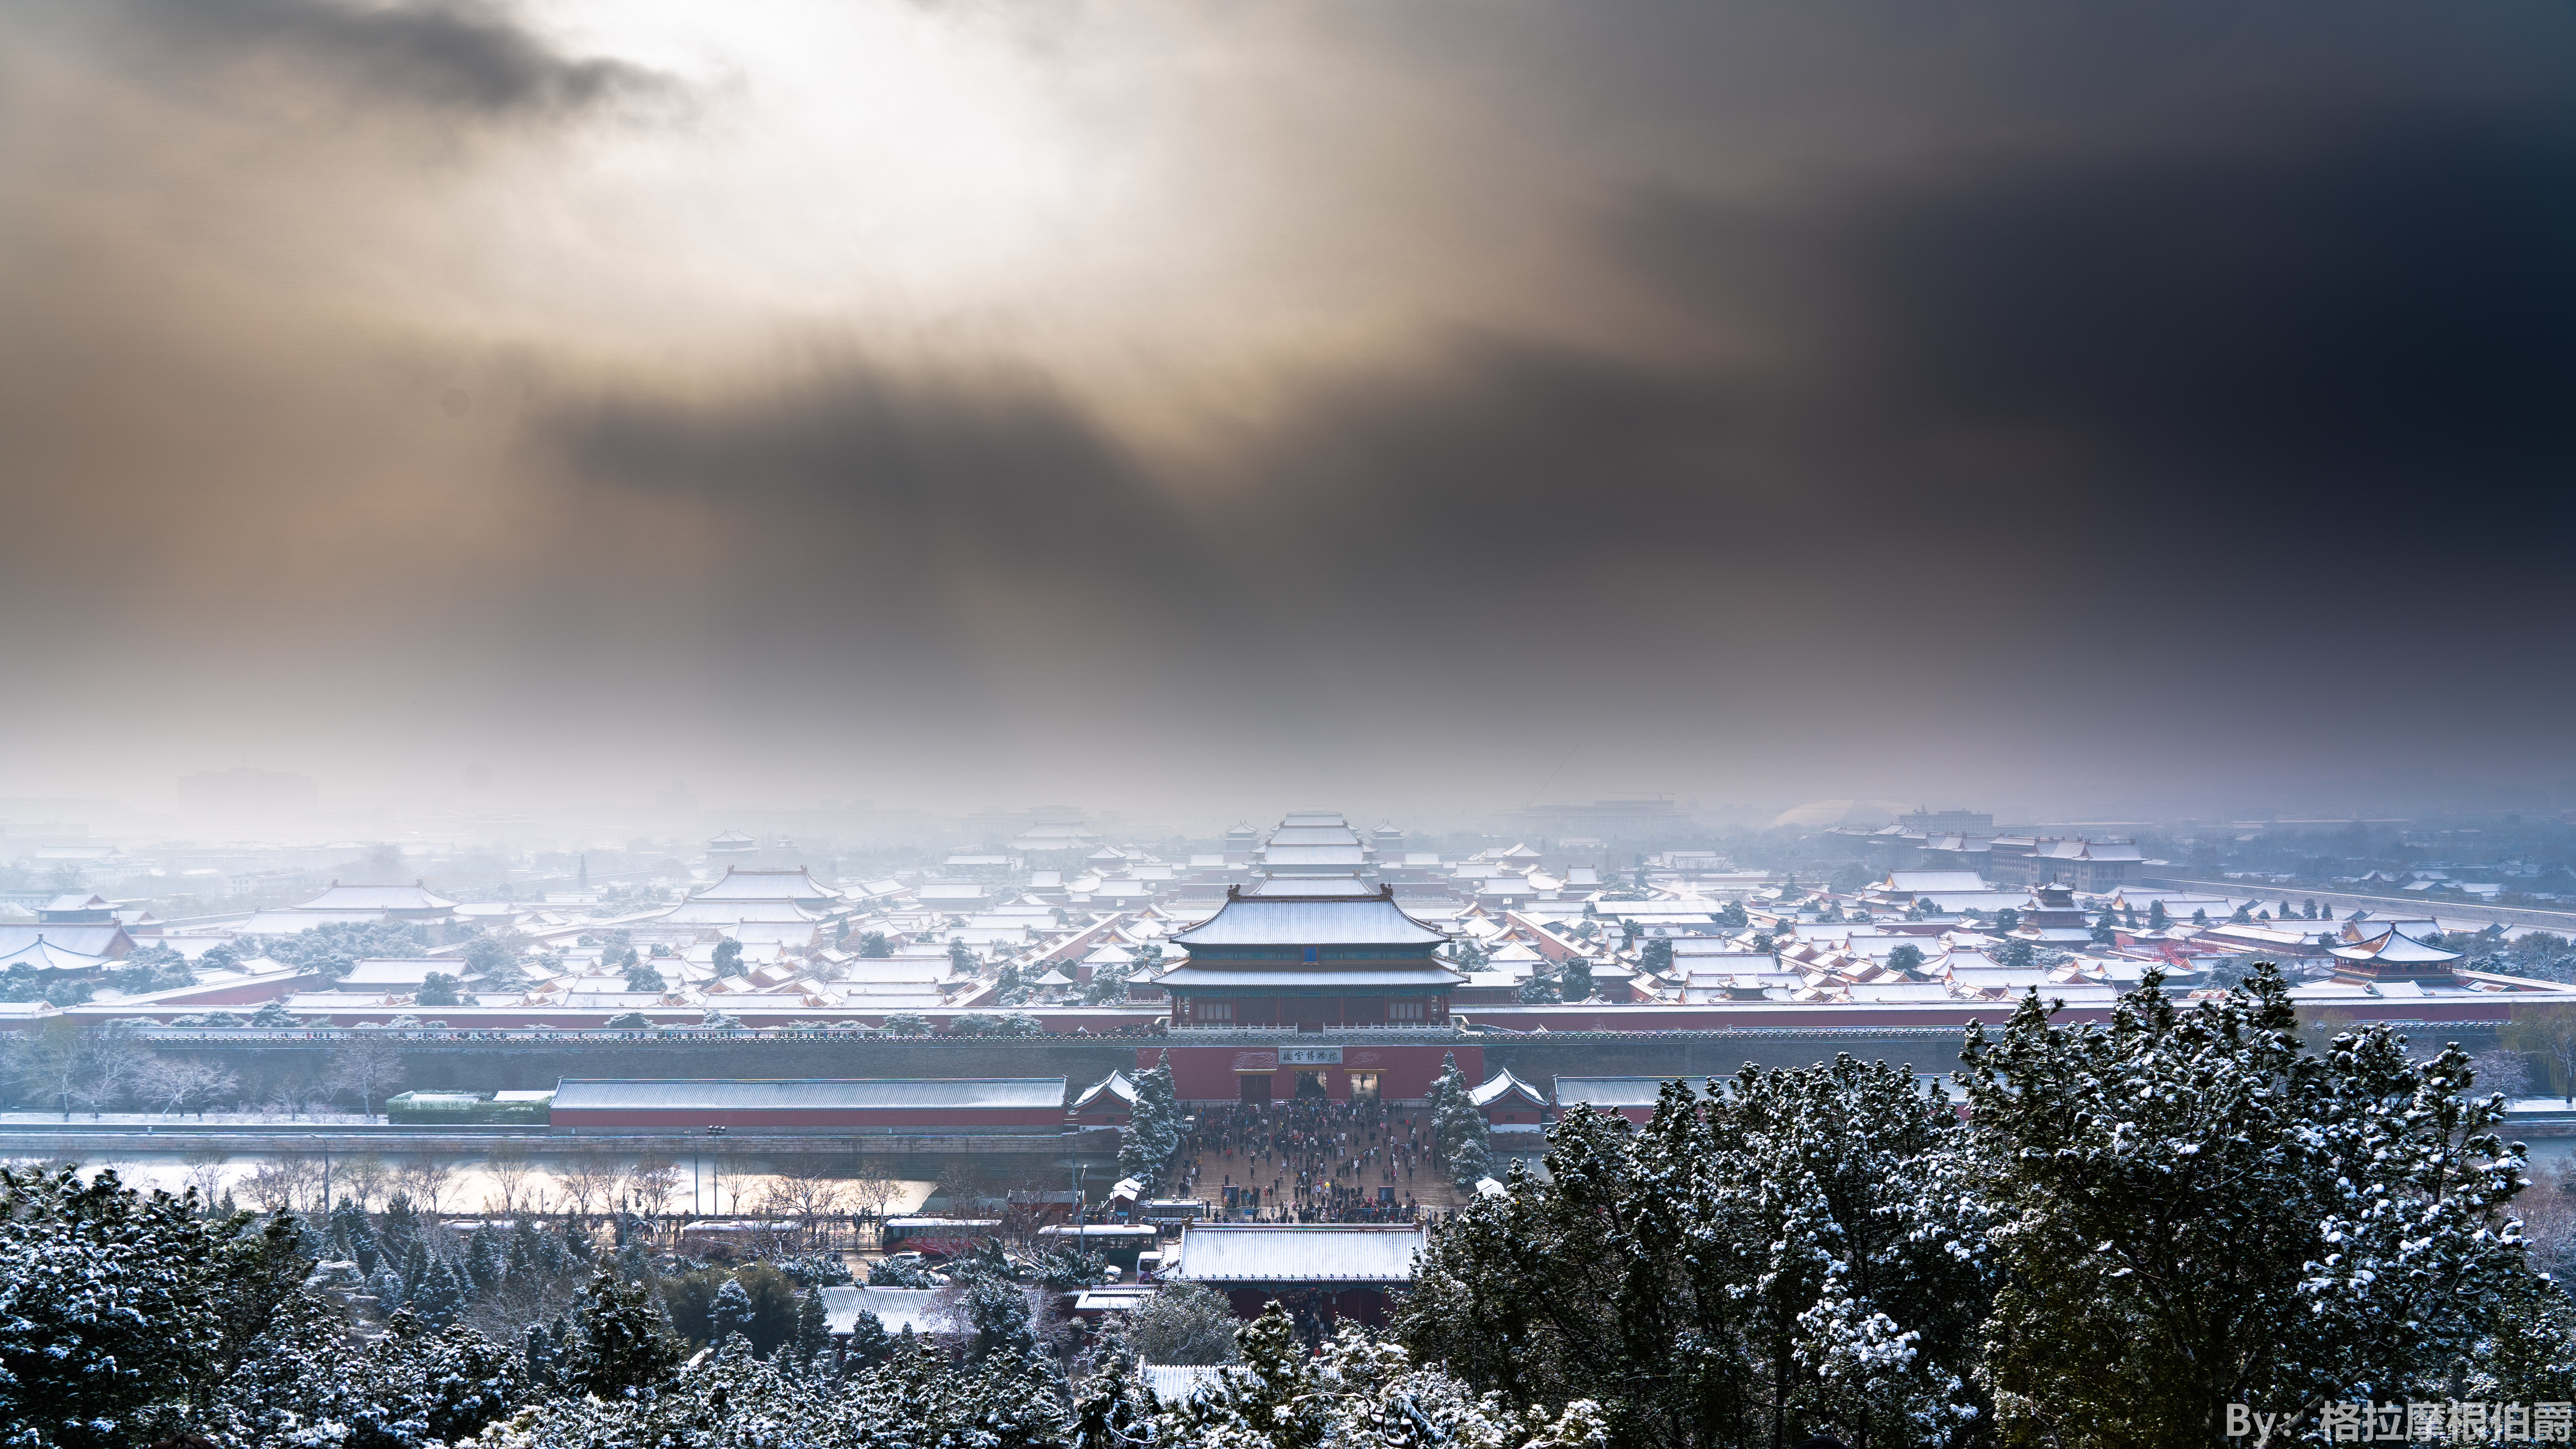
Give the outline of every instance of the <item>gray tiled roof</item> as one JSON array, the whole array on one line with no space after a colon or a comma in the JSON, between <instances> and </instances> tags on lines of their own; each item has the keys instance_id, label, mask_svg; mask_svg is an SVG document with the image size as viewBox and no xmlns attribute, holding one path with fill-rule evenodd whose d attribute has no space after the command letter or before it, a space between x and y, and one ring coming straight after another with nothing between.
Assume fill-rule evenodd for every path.
<instances>
[{"instance_id":1,"label":"gray tiled roof","mask_svg":"<svg viewBox=\"0 0 2576 1449\"><path fill-rule=\"evenodd\" d=\"M1162 988L1337 988L1410 986L1444 988L1465 983L1465 976L1436 966L1418 967L1360 968L1334 966L1302 969L1289 965L1224 968L1186 965L1152 978L1152 985Z\"/></svg>"},{"instance_id":2,"label":"gray tiled roof","mask_svg":"<svg viewBox=\"0 0 2576 1449\"><path fill-rule=\"evenodd\" d=\"M1707 1093L1706 1078L1618 1077L1596 1077L1559 1076L1554 1079L1556 1104L1562 1109L1582 1105L1605 1109L1627 1107L1650 1108L1656 1105L1663 1085L1674 1080L1683 1080L1695 1096L1705 1097Z\"/></svg>"},{"instance_id":3,"label":"gray tiled roof","mask_svg":"<svg viewBox=\"0 0 2576 1449\"><path fill-rule=\"evenodd\" d=\"M1414 1275L1414 1258L1428 1240L1421 1225L1224 1225L1190 1228L1181 1239L1178 1261L1161 1275L1168 1280L1223 1283L1304 1282L1410 1283Z\"/></svg>"},{"instance_id":4,"label":"gray tiled roof","mask_svg":"<svg viewBox=\"0 0 2576 1449\"><path fill-rule=\"evenodd\" d=\"M1288 899L1231 899L1213 917L1171 938L1183 946L1272 945L1430 945L1447 941L1448 935L1410 916L1384 896L1310 900Z\"/></svg>"},{"instance_id":5,"label":"gray tiled roof","mask_svg":"<svg viewBox=\"0 0 2576 1449\"><path fill-rule=\"evenodd\" d=\"M942 1108L1054 1108L1064 1104L1066 1082L1062 1077L1041 1079L562 1079L553 1102L557 1110L676 1109L703 1110L800 1110Z\"/></svg>"},{"instance_id":6,"label":"gray tiled roof","mask_svg":"<svg viewBox=\"0 0 2576 1449\"><path fill-rule=\"evenodd\" d=\"M729 867L725 876L691 893L690 899L698 901L762 901L836 899L841 893L816 881L806 869L782 870L747 870Z\"/></svg>"},{"instance_id":7,"label":"gray tiled roof","mask_svg":"<svg viewBox=\"0 0 2576 1449\"><path fill-rule=\"evenodd\" d=\"M821 1293L827 1331L836 1336L846 1336L853 1332L860 1312L874 1313L888 1333L898 1335L909 1325L918 1335L944 1331L947 1325L940 1321L937 1303L939 1289L904 1289L852 1286L822 1287Z\"/></svg>"},{"instance_id":8,"label":"gray tiled roof","mask_svg":"<svg viewBox=\"0 0 2576 1449\"><path fill-rule=\"evenodd\" d=\"M453 907L456 903L418 886L346 886L335 884L302 905L298 909L324 911L373 910L433 910Z\"/></svg>"}]
</instances>

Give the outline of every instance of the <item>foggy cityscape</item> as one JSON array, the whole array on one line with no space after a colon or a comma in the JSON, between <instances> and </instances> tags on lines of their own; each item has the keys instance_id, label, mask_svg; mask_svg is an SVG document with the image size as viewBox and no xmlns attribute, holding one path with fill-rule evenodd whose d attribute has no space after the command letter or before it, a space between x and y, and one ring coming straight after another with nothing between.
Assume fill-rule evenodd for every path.
<instances>
[{"instance_id":1,"label":"foggy cityscape","mask_svg":"<svg viewBox=\"0 0 2576 1449\"><path fill-rule=\"evenodd\" d=\"M537 1449L559 1445L1689 1449L2572 1442L2576 1419L2576 678L2566 670L2576 419L2576 21L2563 6L2172 6L2116 11L1520 2L1228 7L901 0L693 7L558 0L15 0L0 10L0 583L14 689L0 747L0 1444L35 1449Z\"/></svg>"}]
</instances>

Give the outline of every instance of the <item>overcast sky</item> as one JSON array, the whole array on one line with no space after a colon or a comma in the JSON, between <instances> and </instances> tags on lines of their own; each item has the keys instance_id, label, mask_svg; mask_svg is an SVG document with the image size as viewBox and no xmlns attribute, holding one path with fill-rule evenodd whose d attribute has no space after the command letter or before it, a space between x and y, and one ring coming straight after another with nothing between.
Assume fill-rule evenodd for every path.
<instances>
[{"instance_id":1,"label":"overcast sky","mask_svg":"<svg viewBox=\"0 0 2576 1449\"><path fill-rule=\"evenodd\" d=\"M308 0L0 0L0 592L15 686L1 794L167 794L176 773L242 762L313 773L331 796L453 792L480 765L492 799L641 798L676 778L707 798L956 804L1507 803L1659 790L1714 802L1834 795L2102 804L2213 781L2338 778L2409 766L2550 782L2576 776L2568 660L2576 394L2576 13L2562 3L2041 5L1628 3L1221 4L1036 0L387 5Z\"/></svg>"}]
</instances>

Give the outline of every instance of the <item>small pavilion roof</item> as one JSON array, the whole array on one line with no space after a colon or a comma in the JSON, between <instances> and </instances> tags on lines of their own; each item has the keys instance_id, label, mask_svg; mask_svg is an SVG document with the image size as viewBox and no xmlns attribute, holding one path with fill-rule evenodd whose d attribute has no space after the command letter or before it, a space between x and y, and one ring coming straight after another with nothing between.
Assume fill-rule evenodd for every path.
<instances>
[{"instance_id":1,"label":"small pavilion roof","mask_svg":"<svg viewBox=\"0 0 2576 1449\"><path fill-rule=\"evenodd\" d=\"M1538 1089L1519 1079L1507 1068L1503 1068L1485 1082L1469 1089L1469 1100L1480 1109L1507 1098L1517 1098L1533 1106L1545 1106L1548 1100Z\"/></svg>"}]
</instances>

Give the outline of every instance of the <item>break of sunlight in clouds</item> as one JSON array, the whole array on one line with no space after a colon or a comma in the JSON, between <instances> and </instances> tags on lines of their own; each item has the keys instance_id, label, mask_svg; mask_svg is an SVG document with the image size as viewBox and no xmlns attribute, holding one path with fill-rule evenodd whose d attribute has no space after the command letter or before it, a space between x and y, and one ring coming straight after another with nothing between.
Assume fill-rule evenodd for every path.
<instances>
[{"instance_id":1,"label":"break of sunlight in clouds","mask_svg":"<svg viewBox=\"0 0 2576 1449\"><path fill-rule=\"evenodd\" d=\"M2406 662L2493 681L2564 633L2550 549L2566 510L2576 56L2564 7L2232 4L2007 15L1974 6L1458 3L501 4L499 0L28 0L0 39L0 419L12 453L0 583L20 666L56 703L20 713L0 790L137 788L241 757L383 790L489 763L502 789L620 793L676 776L742 792L1188 799L1245 786L1429 802L1661 789L1762 799L2018 790L2081 799L2110 775L2191 781L2466 757L2558 770L2568 686L2544 675L2455 711L2345 709L2317 702ZM2201 687L2213 658L2279 671L2220 699ZM2432 497L2477 499L2452 535L2418 526Z\"/></svg>"}]
</instances>

